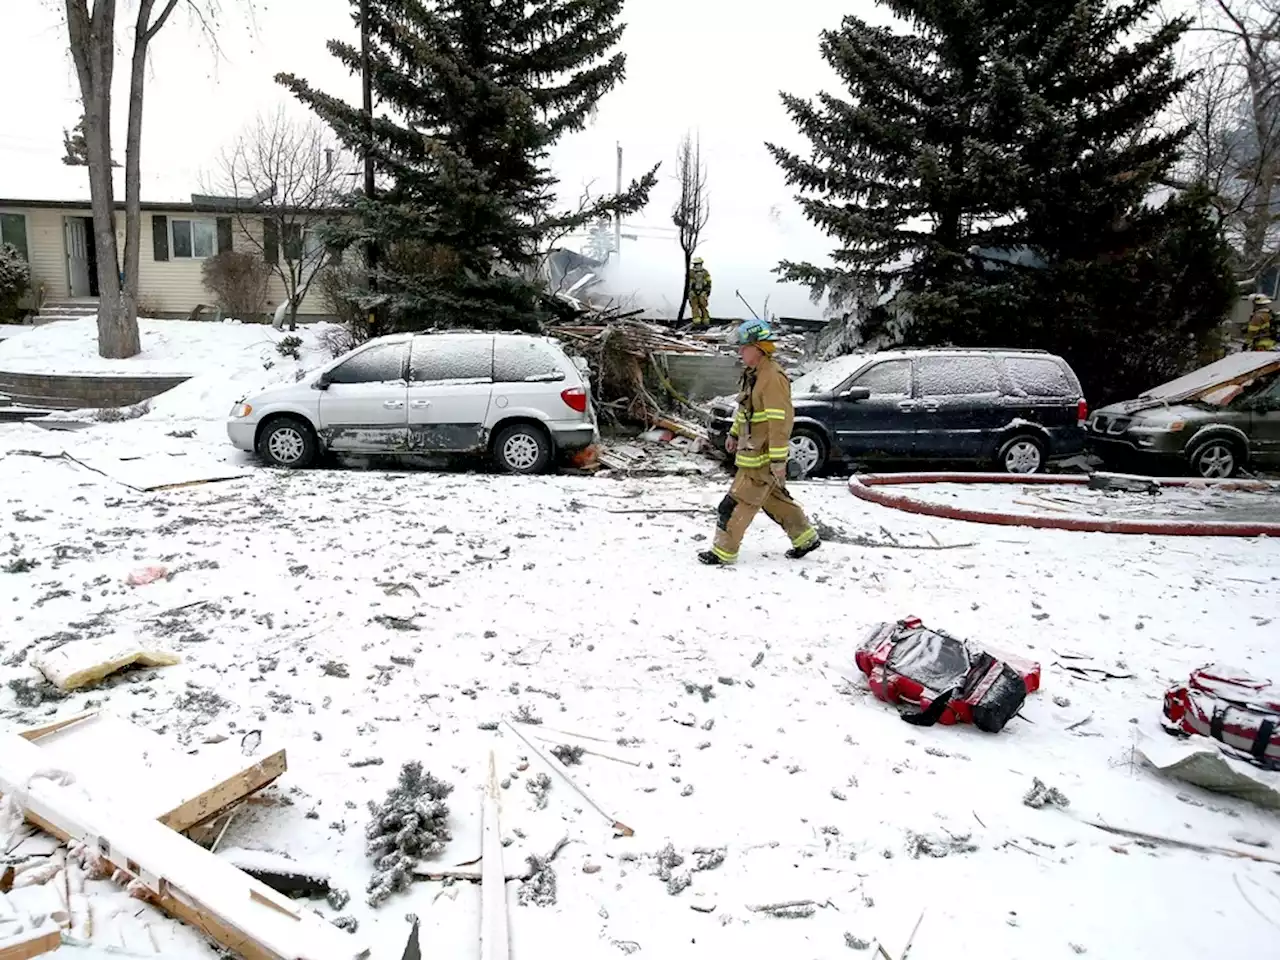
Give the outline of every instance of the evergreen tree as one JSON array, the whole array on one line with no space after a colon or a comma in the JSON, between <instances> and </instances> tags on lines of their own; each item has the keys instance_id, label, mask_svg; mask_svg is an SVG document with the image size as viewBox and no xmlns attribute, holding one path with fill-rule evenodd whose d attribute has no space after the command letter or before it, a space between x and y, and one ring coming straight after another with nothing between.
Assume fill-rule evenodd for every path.
<instances>
[{"instance_id":1,"label":"evergreen tree","mask_svg":"<svg viewBox=\"0 0 1280 960\"><path fill-rule=\"evenodd\" d=\"M625 56L615 50L623 31L620 0L367 0L372 88L382 111L370 123L365 113L289 74L276 78L331 126L343 144L359 154L371 151L386 189L356 202L361 223L339 238L351 243L373 239L386 252L377 269L378 295L366 305L383 304L392 329L415 329L434 325L533 330L555 307L536 277L547 240L619 212L630 215L643 207L656 180L656 167L618 196L604 198L570 213L554 212L556 180L548 168L548 151L564 134L583 129L597 101L624 78ZM354 73L361 68L360 50L333 40L328 49Z\"/></svg>"},{"instance_id":2,"label":"evergreen tree","mask_svg":"<svg viewBox=\"0 0 1280 960\"><path fill-rule=\"evenodd\" d=\"M1221 317L1231 295L1223 247L1200 194L1154 201L1154 186L1175 163L1185 131L1157 131L1157 119L1187 81L1175 71L1171 52L1187 24L1148 25L1159 0L879 0L905 24L905 29L873 28L853 16L822 36L822 53L849 88L847 101L825 94L814 104L783 94L787 109L813 148L808 158L770 145L789 182L800 187L806 215L840 242L831 268L784 262L780 274L831 294L835 304L897 291L895 336L910 343L1041 347L1066 354L1094 400L1147 376L1151 365L1131 349L1113 353L1113 344L1159 346L1183 358ZM1167 260L1171 249L1178 249L1182 262Z\"/></svg>"}]
</instances>

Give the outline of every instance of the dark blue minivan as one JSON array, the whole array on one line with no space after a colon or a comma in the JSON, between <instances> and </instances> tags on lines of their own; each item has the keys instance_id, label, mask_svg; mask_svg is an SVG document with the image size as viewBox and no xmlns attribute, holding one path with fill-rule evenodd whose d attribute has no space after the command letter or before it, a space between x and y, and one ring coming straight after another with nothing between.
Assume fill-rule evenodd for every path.
<instances>
[{"instance_id":1,"label":"dark blue minivan","mask_svg":"<svg viewBox=\"0 0 1280 960\"><path fill-rule=\"evenodd\" d=\"M861 463L868 461L970 463L1018 474L1040 473L1049 462L1083 453L1088 408L1075 373L1062 358L1039 350L928 348L843 356L794 380L795 423L791 441L792 472L802 477L816 473L834 462ZM735 412L731 402L713 402L710 440L722 450Z\"/></svg>"}]
</instances>

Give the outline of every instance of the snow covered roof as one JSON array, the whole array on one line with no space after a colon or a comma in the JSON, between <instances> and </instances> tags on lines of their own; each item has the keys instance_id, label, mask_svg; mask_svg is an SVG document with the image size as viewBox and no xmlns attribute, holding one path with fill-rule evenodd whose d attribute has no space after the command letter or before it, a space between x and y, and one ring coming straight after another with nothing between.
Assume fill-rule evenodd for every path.
<instances>
[{"instance_id":1,"label":"snow covered roof","mask_svg":"<svg viewBox=\"0 0 1280 960\"><path fill-rule=\"evenodd\" d=\"M57 153L31 153L0 150L0 205L44 206L87 205L90 199L88 168L65 165ZM199 185L181 174L150 171L144 165L141 177L141 199L146 206L172 208L192 205L191 195ZM124 168L113 168L113 186L116 203L123 203L125 195Z\"/></svg>"}]
</instances>

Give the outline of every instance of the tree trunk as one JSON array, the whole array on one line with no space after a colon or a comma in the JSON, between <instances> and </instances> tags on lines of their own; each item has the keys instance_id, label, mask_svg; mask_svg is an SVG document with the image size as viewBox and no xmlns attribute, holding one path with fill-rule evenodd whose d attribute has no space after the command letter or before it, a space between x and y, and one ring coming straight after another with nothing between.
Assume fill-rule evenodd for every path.
<instances>
[{"instance_id":1,"label":"tree trunk","mask_svg":"<svg viewBox=\"0 0 1280 960\"><path fill-rule=\"evenodd\" d=\"M677 323L683 323L686 308L689 302L691 262L692 258L692 252L687 249L684 253L684 277L681 300L677 316Z\"/></svg>"},{"instance_id":2,"label":"tree trunk","mask_svg":"<svg viewBox=\"0 0 1280 960\"><path fill-rule=\"evenodd\" d=\"M131 62L129 109L127 123L125 169L125 235L122 302L117 320L119 340L124 350L132 347L132 352L121 355L130 356L140 351L140 337L137 318L139 295L140 236L141 228L140 201L140 156L146 60L152 0L140 0L136 21L134 44Z\"/></svg>"},{"instance_id":3,"label":"tree trunk","mask_svg":"<svg viewBox=\"0 0 1280 960\"><path fill-rule=\"evenodd\" d=\"M1276 153L1270 128L1270 115L1264 90L1264 81L1256 67L1249 70L1249 80L1254 134L1259 150L1259 166L1256 191L1251 211L1247 218L1243 241L1243 258L1245 267L1255 276L1261 274L1268 265L1270 251L1267 250L1269 229L1272 221L1271 203L1276 175Z\"/></svg>"},{"instance_id":4,"label":"tree trunk","mask_svg":"<svg viewBox=\"0 0 1280 960\"><path fill-rule=\"evenodd\" d=\"M138 352L135 333L132 350L127 338L120 338L121 292L111 164L110 97L114 66L116 0L97 0L91 16L85 0L66 0L69 44L78 77L84 113L84 128L99 290L98 334L100 356L112 358L131 356Z\"/></svg>"}]
</instances>

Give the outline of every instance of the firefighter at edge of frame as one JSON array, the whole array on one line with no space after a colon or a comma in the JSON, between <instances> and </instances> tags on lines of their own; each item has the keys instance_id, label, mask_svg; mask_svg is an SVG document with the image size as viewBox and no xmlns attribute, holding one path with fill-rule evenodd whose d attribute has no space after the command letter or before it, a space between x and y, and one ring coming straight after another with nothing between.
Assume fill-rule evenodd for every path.
<instances>
[{"instance_id":1,"label":"firefighter at edge of frame","mask_svg":"<svg viewBox=\"0 0 1280 960\"><path fill-rule=\"evenodd\" d=\"M786 532L792 543L786 557L798 560L821 546L821 539L798 503L791 497L785 486L790 436L794 418L790 382L772 355L775 348L775 336L767 322L755 318L740 325L735 336L745 368L740 383L737 409L726 447L727 451L735 454L736 475L729 492L720 503L712 550L698 553L698 560L707 565L730 565L736 561L744 533L761 509Z\"/></svg>"},{"instance_id":2,"label":"firefighter at edge of frame","mask_svg":"<svg viewBox=\"0 0 1280 960\"><path fill-rule=\"evenodd\" d=\"M705 265L702 257L694 257L691 262L691 267L688 280L688 289L691 314L691 323L694 328L706 328L710 325L709 302L712 286L711 276Z\"/></svg>"},{"instance_id":3,"label":"firefighter at edge of frame","mask_svg":"<svg viewBox=\"0 0 1280 960\"><path fill-rule=\"evenodd\" d=\"M1271 351L1276 349L1273 308L1271 298L1261 294L1257 294L1252 297L1254 307L1247 324L1246 333L1247 351Z\"/></svg>"}]
</instances>

